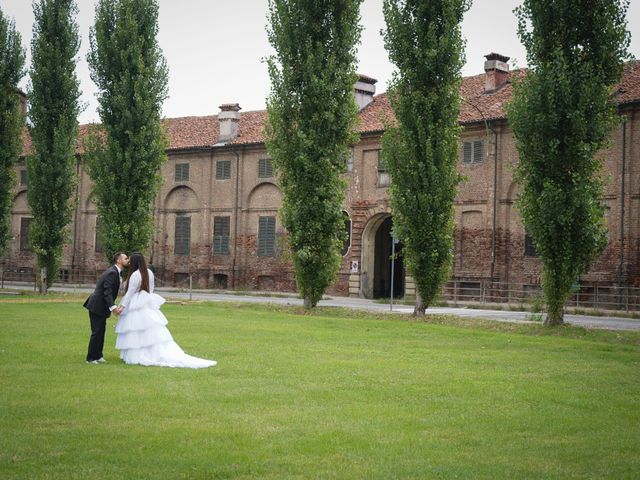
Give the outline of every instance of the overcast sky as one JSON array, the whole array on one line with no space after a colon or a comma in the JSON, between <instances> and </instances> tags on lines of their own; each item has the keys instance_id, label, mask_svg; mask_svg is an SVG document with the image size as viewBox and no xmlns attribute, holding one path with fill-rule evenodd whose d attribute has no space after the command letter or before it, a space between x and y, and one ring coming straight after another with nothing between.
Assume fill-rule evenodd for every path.
<instances>
[{"instance_id":1,"label":"overcast sky","mask_svg":"<svg viewBox=\"0 0 640 480\"><path fill-rule=\"evenodd\" d=\"M262 59L271 53L265 31L268 0L159 0L160 7L159 30L159 42L169 66L169 97L164 104L163 113L166 117L209 115L216 114L223 103L239 103L243 111L265 109L265 99L269 91L269 80L266 67ZM522 1L514 0L475 0L463 23L463 34L467 41L466 52L467 62L463 70L464 76L482 73L485 53L495 52L511 57L510 66L526 67L526 53L516 34L516 21L512 11ZM380 32L384 25L381 0L364 0L361 11L363 30L361 43L358 48L359 72L378 79L377 93L383 92L393 70L384 47ZM95 86L90 78L86 59L89 29L93 23L96 0L77 0L79 11L77 19L82 40L77 71L86 108L80 117L80 122L100 121L96 112ZM5 15L13 18L29 55L33 17L31 0L0 0ZM628 27L632 34L631 54L640 58L640 0L632 0L628 13ZM27 75L20 86L27 90Z\"/></svg>"}]
</instances>

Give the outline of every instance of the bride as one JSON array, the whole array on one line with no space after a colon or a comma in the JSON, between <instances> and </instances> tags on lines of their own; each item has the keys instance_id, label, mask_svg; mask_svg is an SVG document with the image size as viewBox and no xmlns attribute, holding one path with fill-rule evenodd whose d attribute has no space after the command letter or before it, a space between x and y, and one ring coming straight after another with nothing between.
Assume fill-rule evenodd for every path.
<instances>
[{"instance_id":1,"label":"bride","mask_svg":"<svg viewBox=\"0 0 640 480\"><path fill-rule=\"evenodd\" d=\"M148 366L156 366L194 368L204 368L216 365L215 361L202 359L188 355L176 344L166 326L168 322L166 318L160 310L160 306L165 302L164 298L154 293L154 273L147 269L145 259L141 253L132 253L129 268L130 273L126 288L126 293L121 303L124 308L116 325L116 349L120 350L120 357L126 364L138 364Z\"/></svg>"}]
</instances>

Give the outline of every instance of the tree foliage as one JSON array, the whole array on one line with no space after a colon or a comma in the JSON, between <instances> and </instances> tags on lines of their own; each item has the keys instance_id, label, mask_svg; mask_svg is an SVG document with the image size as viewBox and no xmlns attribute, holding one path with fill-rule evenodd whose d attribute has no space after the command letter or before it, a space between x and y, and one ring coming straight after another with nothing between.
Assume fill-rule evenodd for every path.
<instances>
[{"instance_id":1,"label":"tree foliage","mask_svg":"<svg viewBox=\"0 0 640 480\"><path fill-rule=\"evenodd\" d=\"M77 10L74 0L40 0L33 3L35 19L31 46L32 64L30 72L31 88L29 94L30 133L35 153L27 157L27 172L29 180L28 199L33 215L30 231L30 242L37 256L37 261L41 271L41 291L45 292L56 277L62 258L63 246L68 235L67 228L72 219L73 195L76 183L75 160L78 126L77 117L81 110L79 82L75 74L76 58L80 43L75 17Z\"/></svg>"},{"instance_id":2,"label":"tree foliage","mask_svg":"<svg viewBox=\"0 0 640 480\"><path fill-rule=\"evenodd\" d=\"M22 151L22 139L21 134L24 123L17 86L24 75L25 50L22 46L20 33L16 31L14 22L5 16L0 8L0 256L4 255L10 236L10 219L12 204L13 189L15 185L15 177L14 168Z\"/></svg>"},{"instance_id":3,"label":"tree foliage","mask_svg":"<svg viewBox=\"0 0 640 480\"><path fill-rule=\"evenodd\" d=\"M543 263L543 286L548 314L544 324L551 325L562 323L564 305L580 275L587 272L607 243L603 214L602 160L596 153L605 146L616 117L610 96L612 86L620 79L629 41L625 18L628 2L615 0L584 2L576 0L526 0L515 10L519 23L519 35L527 50L529 71L516 85L513 100L508 109L508 117L513 129L520 158L516 171L516 180L523 186L518 202L524 225L533 239Z\"/></svg>"},{"instance_id":4,"label":"tree foliage","mask_svg":"<svg viewBox=\"0 0 640 480\"><path fill-rule=\"evenodd\" d=\"M166 160L167 139L161 124L161 107L167 96L168 68L157 41L159 8L156 0L100 0L96 7L95 26L91 29L88 59L92 78L98 87L99 113L102 123L101 130L95 128L88 144L87 167L94 185L93 193L101 223L100 237L107 259L118 251L146 251L153 235L153 203L161 183L160 168Z\"/></svg>"},{"instance_id":5,"label":"tree foliage","mask_svg":"<svg viewBox=\"0 0 640 480\"><path fill-rule=\"evenodd\" d=\"M271 84L271 92L267 102L268 124L266 129L267 147L276 167L284 198L280 215L288 233L288 240L295 268L297 284L308 308L315 306L333 280L341 262L341 246L344 233L344 221L342 212L346 183L342 177L349 146L357 142L356 125L358 111L353 94L353 86L358 77L355 73L356 49L360 37L359 14L360 0L269 0L270 29L267 36L276 53L268 61Z\"/></svg>"},{"instance_id":6,"label":"tree foliage","mask_svg":"<svg viewBox=\"0 0 640 480\"><path fill-rule=\"evenodd\" d=\"M390 195L395 231L404 244L405 263L415 282L418 295L415 314L423 315L426 306L432 303L449 274L453 253L454 201L460 179L456 171L460 128L458 122L460 103L460 71L464 62L464 42L461 36L460 23L469 5L467 0L444 0L427 2L419 0L385 0L383 9L386 23L384 38L390 59L398 67L389 83L388 96L398 124L387 126L383 139L382 158L391 175Z\"/></svg>"}]
</instances>

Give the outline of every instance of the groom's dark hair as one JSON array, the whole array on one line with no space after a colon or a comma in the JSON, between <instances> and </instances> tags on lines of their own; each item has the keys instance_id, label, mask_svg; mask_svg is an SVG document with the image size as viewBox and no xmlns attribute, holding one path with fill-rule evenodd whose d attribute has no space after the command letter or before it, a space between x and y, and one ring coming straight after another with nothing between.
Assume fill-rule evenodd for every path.
<instances>
[{"instance_id":1,"label":"groom's dark hair","mask_svg":"<svg viewBox=\"0 0 640 480\"><path fill-rule=\"evenodd\" d=\"M114 254L113 259L113 264L116 264L119 259L121 255L126 255L126 253L124 252L118 252Z\"/></svg>"}]
</instances>

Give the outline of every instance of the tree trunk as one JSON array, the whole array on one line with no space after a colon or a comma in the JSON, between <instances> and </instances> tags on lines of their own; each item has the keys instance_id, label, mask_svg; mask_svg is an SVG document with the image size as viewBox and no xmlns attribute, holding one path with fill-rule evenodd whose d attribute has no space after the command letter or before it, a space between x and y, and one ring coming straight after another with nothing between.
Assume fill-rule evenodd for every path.
<instances>
[{"instance_id":1,"label":"tree trunk","mask_svg":"<svg viewBox=\"0 0 640 480\"><path fill-rule=\"evenodd\" d=\"M422 299L420 295L416 291L416 300L413 315L415 317L424 317L425 315L426 306Z\"/></svg>"},{"instance_id":2,"label":"tree trunk","mask_svg":"<svg viewBox=\"0 0 640 480\"><path fill-rule=\"evenodd\" d=\"M563 309L558 310L553 312L549 310L544 320L543 325L547 327L551 327L560 325L564 324L563 318L564 314Z\"/></svg>"},{"instance_id":3,"label":"tree trunk","mask_svg":"<svg viewBox=\"0 0 640 480\"><path fill-rule=\"evenodd\" d=\"M39 293L43 295L47 293L48 287L47 272L47 268L45 267L41 267L40 272L40 278Z\"/></svg>"},{"instance_id":4,"label":"tree trunk","mask_svg":"<svg viewBox=\"0 0 640 480\"><path fill-rule=\"evenodd\" d=\"M544 326L551 327L563 324L565 296L558 293L559 287L553 290L545 289L547 308L547 315L543 323Z\"/></svg>"},{"instance_id":5,"label":"tree trunk","mask_svg":"<svg viewBox=\"0 0 640 480\"><path fill-rule=\"evenodd\" d=\"M314 303L313 303L310 295L305 295L304 298L304 306L305 310L309 310L316 306L315 305Z\"/></svg>"}]
</instances>

